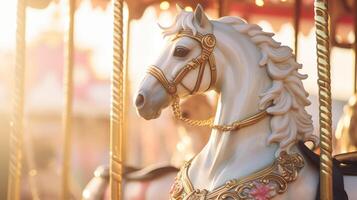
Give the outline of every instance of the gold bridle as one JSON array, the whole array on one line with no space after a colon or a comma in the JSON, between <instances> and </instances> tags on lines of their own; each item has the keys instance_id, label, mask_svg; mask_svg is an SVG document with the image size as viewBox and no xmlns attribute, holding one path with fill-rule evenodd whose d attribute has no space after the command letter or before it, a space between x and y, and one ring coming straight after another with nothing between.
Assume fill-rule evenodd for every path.
<instances>
[{"instance_id":1,"label":"gold bridle","mask_svg":"<svg viewBox=\"0 0 357 200\"><path fill-rule=\"evenodd\" d=\"M172 106L173 112L176 118L185 122L190 125L195 126L206 126L215 129L223 131L231 131L239 129L253 124L259 121L264 118L268 114L265 110L245 119L241 121L238 120L229 125L214 125L213 122L214 119L212 118L204 120L196 120L190 119L183 117L180 107L180 99L177 93L177 86L180 85L192 95L193 94L199 91L201 85L204 72L207 61L210 69L211 78L210 83L206 91L215 85L217 76L216 65L214 56L213 51L216 45L216 39L214 35L209 33L205 34L197 33L194 35L191 30L181 30L174 39L175 40L182 37L188 37L193 39L200 43L201 49L201 54L195 58L191 59L177 74L172 81L167 79L163 71L158 67L153 65L148 68L148 73L157 79L165 89L173 98L173 102ZM191 90L181 82L189 72L199 67L199 69L196 82L194 88Z\"/></svg>"}]
</instances>

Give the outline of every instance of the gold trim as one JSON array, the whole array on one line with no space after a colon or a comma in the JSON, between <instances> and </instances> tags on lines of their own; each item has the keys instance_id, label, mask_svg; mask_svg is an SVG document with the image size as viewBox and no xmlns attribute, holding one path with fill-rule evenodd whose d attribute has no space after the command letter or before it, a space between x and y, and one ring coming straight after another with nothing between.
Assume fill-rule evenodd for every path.
<instances>
[{"instance_id":1,"label":"gold trim","mask_svg":"<svg viewBox=\"0 0 357 200\"><path fill-rule=\"evenodd\" d=\"M125 89L124 76L124 61L123 38L123 8L124 0L114 0L114 23L113 48L113 68L111 84L111 104L110 127L110 192L111 190L110 197L111 200L117 200L122 199L122 178L123 168L122 164L123 160L123 132L125 128L124 119L124 101L125 103L124 94Z\"/></svg>"},{"instance_id":2,"label":"gold trim","mask_svg":"<svg viewBox=\"0 0 357 200\"><path fill-rule=\"evenodd\" d=\"M212 118L204 120L194 120L183 117L180 107L180 101L179 97L175 96L173 102L172 107L174 115L176 118L192 126L204 126L222 131L231 131L240 129L254 124L265 118L268 114L265 110L243 120L237 120L230 124L225 125L221 125L213 124L214 118Z\"/></svg>"},{"instance_id":3,"label":"gold trim","mask_svg":"<svg viewBox=\"0 0 357 200\"><path fill-rule=\"evenodd\" d=\"M235 179L228 181L223 185L212 191L195 189L192 184L189 178L188 173L191 161L185 163L176 178L170 193L171 197L170 200L223 200L229 197L236 200L261 199L269 199L275 196L282 194L287 191L288 185L291 182L295 181L298 177L298 173L304 166L304 159L299 153L289 154L283 151L272 165L252 175L242 179L241 180Z\"/></svg>"},{"instance_id":4,"label":"gold trim","mask_svg":"<svg viewBox=\"0 0 357 200\"><path fill-rule=\"evenodd\" d=\"M20 199L21 176L22 166L23 142L23 134L24 106L24 94L25 74L26 62L25 64L26 56L26 0L18 0L17 7L17 15L16 42L16 61L14 74L14 78L13 103L12 120L10 124L11 128L10 137L10 151L9 164L8 185L7 200L16 200Z\"/></svg>"},{"instance_id":5,"label":"gold trim","mask_svg":"<svg viewBox=\"0 0 357 200\"><path fill-rule=\"evenodd\" d=\"M74 53L75 49L74 44L74 22L75 8L76 0L69 0L69 20L67 48L67 61L65 69L64 80L64 109L62 114L63 134L64 138L63 151L62 174L61 191L61 199L71 199L71 185L70 187L71 179L70 181L71 174L70 170L71 166L71 161L72 139L72 132L73 110L73 89L74 85L73 81L74 59Z\"/></svg>"},{"instance_id":6,"label":"gold trim","mask_svg":"<svg viewBox=\"0 0 357 200\"><path fill-rule=\"evenodd\" d=\"M320 158L320 199L325 200L332 200L333 196L332 185L332 168L333 164L332 159L332 124L331 101L331 94L330 66L329 25L328 2L327 0L315 0L315 24L316 28L317 52L318 82L319 90L319 108L320 142L320 147L321 151Z\"/></svg>"}]
</instances>

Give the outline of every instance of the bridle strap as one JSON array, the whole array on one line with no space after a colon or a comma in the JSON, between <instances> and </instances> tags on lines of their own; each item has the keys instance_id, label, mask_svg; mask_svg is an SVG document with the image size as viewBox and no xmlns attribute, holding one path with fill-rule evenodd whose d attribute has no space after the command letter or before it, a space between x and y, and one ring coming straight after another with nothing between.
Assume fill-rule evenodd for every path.
<instances>
[{"instance_id":1,"label":"bridle strap","mask_svg":"<svg viewBox=\"0 0 357 200\"><path fill-rule=\"evenodd\" d=\"M177 91L177 86L180 85L191 94L198 92L201 86L202 81L206 65L207 61L208 62L210 69L211 78L209 86L206 90L208 90L215 84L216 80L216 65L214 57L213 52L216 42L215 38L213 34L207 34L203 35L199 33L195 35L189 30L182 30L175 36L174 40L178 38L184 37L188 37L193 39L199 42L202 49L201 53L198 57L194 58L183 67L175 76L172 81L168 80L163 72L159 67L155 66L149 66L148 73L155 77L161 84L170 95L176 95ZM197 68L198 67L199 69L197 77L196 82L192 90L188 89L182 82L182 81L186 76L189 72Z\"/></svg>"},{"instance_id":2,"label":"bridle strap","mask_svg":"<svg viewBox=\"0 0 357 200\"><path fill-rule=\"evenodd\" d=\"M165 76L162 70L159 68L155 66L150 66L148 69L148 73L155 77L162 85L166 90L168 93L172 95L176 93L177 90L176 85L172 84Z\"/></svg>"},{"instance_id":3,"label":"bridle strap","mask_svg":"<svg viewBox=\"0 0 357 200\"><path fill-rule=\"evenodd\" d=\"M265 110L258 113L248 118L241 121L236 121L229 125L213 125L213 119L201 120L194 120L183 117L182 113L180 109L179 100L177 93L177 86L180 85L191 94L193 94L199 91L202 81L205 69L207 62L209 65L211 78L209 86L206 90L208 90L216 83L217 75L216 65L213 50L216 44L216 40L214 34L207 34L203 35L198 32L195 36L190 30L183 30L177 34L174 40L181 37L188 37L194 39L200 43L202 49L201 54L197 57L190 60L175 76L172 81L168 80L165 75L163 71L158 67L153 65L148 68L148 73L157 79L165 89L173 98L173 102L172 106L174 114L176 118L194 126L207 126L213 129L224 131L231 131L239 129L253 124L258 122L267 116L268 114ZM182 81L188 73L197 68L198 66L199 69L196 82L193 89L191 90L182 83Z\"/></svg>"},{"instance_id":4,"label":"bridle strap","mask_svg":"<svg viewBox=\"0 0 357 200\"><path fill-rule=\"evenodd\" d=\"M211 75L211 79L209 87L206 89L208 90L216 83L217 73L216 67L215 56L214 58L213 53L209 58L210 69Z\"/></svg>"},{"instance_id":5,"label":"bridle strap","mask_svg":"<svg viewBox=\"0 0 357 200\"><path fill-rule=\"evenodd\" d=\"M199 89L201 85L202 80L204 73L205 68L205 64L201 64L199 68L199 70L196 82L191 94L192 94L196 93Z\"/></svg>"}]
</instances>

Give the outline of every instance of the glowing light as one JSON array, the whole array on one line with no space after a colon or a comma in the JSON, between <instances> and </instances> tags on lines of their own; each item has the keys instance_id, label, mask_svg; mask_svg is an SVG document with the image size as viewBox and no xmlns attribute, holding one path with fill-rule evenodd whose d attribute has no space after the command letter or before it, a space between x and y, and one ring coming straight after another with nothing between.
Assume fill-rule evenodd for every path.
<instances>
[{"instance_id":1,"label":"glowing light","mask_svg":"<svg viewBox=\"0 0 357 200\"><path fill-rule=\"evenodd\" d=\"M255 4L260 7L264 6L264 0L255 0Z\"/></svg>"},{"instance_id":2,"label":"glowing light","mask_svg":"<svg viewBox=\"0 0 357 200\"><path fill-rule=\"evenodd\" d=\"M185 11L191 11L192 13L193 9L193 8L189 6L187 6L183 9L185 9Z\"/></svg>"},{"instance_id":3,"label":"glowing light","mask_svg":"<svg viewBox=\"0 0 357 200\"><path fill-rule=\"evenodd\" d=\"M85 189L87 190L84 190L82 196L85 198L90 198L91 194L89 190Z\"/></svg>"},{"instance_id":4,"label":"glowing light","mask_svg":"<svg viewBox=\"0 0 357 200\"><path fill-rule=\"evenodd\" d=\"M355 33L354 35L353 31L350 31L347 36L347 38L348 42L353 43L355 40Z\"/></svg>"},{"instance_id":5,"label":"glowing light","mask_svg":"<svg viewBox=\"0 0 357 200\"><path fill-rule=\"evenodd\" d=\"M37 171L34 169L33 169L29 171L29 176L36 176L37 175Z\"/></svg>"},{"instance_id":6,"label":"glowing light","mask_svg":"<svg viewBox=\"0 0 357 200\"><path fill-rule=\"evenodd\" d=\"M287 2L287 0L281 0L281 2Z\"/></svg>"},{"instance_id":7,"label":"glowing light","mask_svg":"<svg viewBox=\"0 0 357 200\"><path fill-rule=\"evenodd\" d=\"M160 9L162 10L166 10L170 8L170 3L168 1L164 1L160 3Z\"/></svg>"},{"instance_id":8,"label":"glowing light","mask_svg":"<svg viewBox=\"0 0 357 200\"><path fill-rule=\"evenodd\" d=\"M160 13L159 18L159 24L166 27L171 25L172 24L172 20L173 16L172 16L171 12L167 11L164 11Z\"/></svg>"},{"instance_id":9,"label":"glowing light","mask_svg":"<svg viewBox=\"0 0 357 200\"><path fill-rule=\"evenodd\" d=\"M356 96L352 96L348 101L349 106L350 105L352 105L356 104L357 101Z\"/></svg>"}]
</instances>

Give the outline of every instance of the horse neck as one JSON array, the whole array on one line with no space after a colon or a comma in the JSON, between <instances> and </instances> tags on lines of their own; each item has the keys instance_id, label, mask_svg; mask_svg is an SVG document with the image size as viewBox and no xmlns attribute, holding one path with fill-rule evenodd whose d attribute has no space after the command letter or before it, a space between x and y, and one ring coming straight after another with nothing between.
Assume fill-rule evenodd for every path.
<instances>
[{"instance_id":1,"label":"horse neck","mask_svg":"<svg viewBox=\"0 0 357 200\"><path fill-rule=\"evenodd\" d=\"M265 69L258 66L258 59L261 57L259 49L244 36L234 38L235 41L223 41L223 44L217 46L221 51L221 55L217 55L222 59L216 63L224 69L220 72L220 101L215 120L215 124L229 124L237 120L242 120L259 112L259 95L271 85L271 81L267 75ZM238 178L246 176L259 170L267 166L275 159L274 154L277 148L275 145L267 146L266 139L270 132L270 117L268 117L251 126L236 131L224 132L213 130L208 143L192 164L198 166L199 170L206 171L212 185L210 185L211 189L233 178ZM232 170L235 174L232 178ZM204 186L197 181L198 185ZM230 45L225 47L224 43Z\"/></svg>"}]
</instances>

